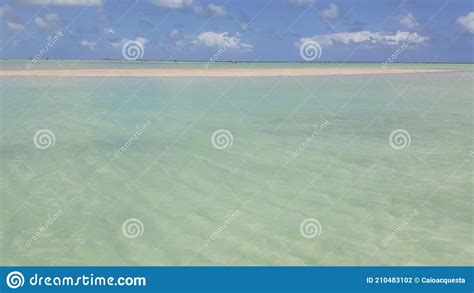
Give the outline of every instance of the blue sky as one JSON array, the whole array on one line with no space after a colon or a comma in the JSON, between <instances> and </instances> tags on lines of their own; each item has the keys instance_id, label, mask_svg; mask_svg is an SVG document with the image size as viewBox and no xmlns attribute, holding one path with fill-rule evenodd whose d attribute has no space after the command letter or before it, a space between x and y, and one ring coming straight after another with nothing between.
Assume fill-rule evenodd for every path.
<instances>
[{"instance_id":1,"label":"blue sky","mask_svg":"<svg viewBox=\"0 0 474 293\"><path fill-rule=\"evenodd\" d=\"M97 59L123 59L122 47L128 42L139 43L143 48L141 59L178 60L208 60L216 55L219 61L232 60L265 61L303 61L300 52L300 47L306 42L316 42L321 49L318 61L384 61L396 52L396 62L473 62L474 11L473 2L469 0L371 0L326 1L322 0L231 0L227 1L211 0L144 0L138 1L86 0L28 0L4 1L0 2L1 49L0 57L12 59L32 58L46 47L40 58Z\"/></svg>"}]
</instances>

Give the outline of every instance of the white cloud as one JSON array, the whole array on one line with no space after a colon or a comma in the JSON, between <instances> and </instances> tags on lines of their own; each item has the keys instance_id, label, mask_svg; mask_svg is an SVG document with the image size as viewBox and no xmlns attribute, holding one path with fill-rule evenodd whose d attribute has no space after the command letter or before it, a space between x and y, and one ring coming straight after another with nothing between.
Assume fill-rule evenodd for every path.
<instances>
[{"instance_id":1,"label":"white cloud","mask_svg":"<svg viewBox=\"0 0 474 293\"><path fill-rule=\"evenodd\" d=\"M420 28L421 26L416 20L413 16L413 15L411 12L400 18L400 24L408 28L415 30Z\"/></svg>"},{"instance_id":2,"label":"white cloud","mask_svg":"<svg viewBox=\"0 0 474 293\"><path fill-rule=\"evenodd\" d=\"M63 6L99 6L103 4L104 0L21 0L21 2L26 4L41 5L49 5L54 6L52 5Z\"/></svg>"},{"instance_id":3,"label":"white cloud","mask_svg":"<svg viewBox=\"0 0 474 293\"><path fill-rule=\"evenodd\" d=\"M404 43L417 44L424 44L430 38L421 36L417 33L406 32L398 31L392 34L380 32L361 31L357 32L348 32L334 33L302 38L294 45L299 46L303 43L309 41L315 41L322 45L330 46L336 43L340 43L348 45L353 44L369 44L377 45L375 44L390 45L399 45Z\"/></svg>"},{"instance_id":4,"label":"white cloud","mask_svg":"<svg viewBox=\"0 0 474 293\"><path fill-rule=\"evenodd\" d=\"M57 29L61 23L57 14L50 12L52 13L48 13L43 16L37 16L34 21L36 25L38 28L43 30L50 29Z\"/></svg>"},{"instance_id":5,"label":"white cloud","mask_svg":"<svg viewBox=\"0 0 474 293\"><path fill-rule=\"evenodd\" d=\"M48 26L48 22L47 24L46 20L42 17L39 16L35 18L35 23L38 28L42 29L46 29Z\"/></svg>"},{"instance_id":6,"label":"white cloud","mask_svg":"<svg viewBox=\"0 0 474 293\"><path fill-rule=\"evenodd\" d=\"M152 3L157 6L168 8L176 9L185 8L191 6L192 2L192 0L152 0Z\"/></svg>"},{"instance_id":7,"label":"white cloud","mask_svg":"<svg viewBox=\"0 0 474 293\"><path fill-rule=\"evenodd\" d=\"M249 44L242 42L240 38L240 33L230 36L228 32L223 32L221 33L210 31L204 32L196 36L186 36L185 40L181 40L177 45L184 45L187 43L209 47L218 48L223 48L239 50L244 51L253 51L253 46Z\"/></svg>"},{"instance_id":8,"label":"white cloud","mask_svg":"<svg viewBox=\"0 0 474 293\"><path fill-rule=\"evenodd\" d=\"M301 7L308 6L315 4L316 0L288 0L289 3L295 6Z\"/></svg>"},{"instance_id":9,"label":"white cloud","mask_svg":"<svg viewBox=\"0 0 474 293\"><path fill-rule=\"evenodd\" d=\"M6 5L0 5L0 16L1 18L5 18L6 22L6 25L8 29L16 31L22 30L26 27L25 26L21 20L16 19L14 15L13 10L9 5L5 4Z\"/></svg>"},{"instance_id":10,"label":"white cloud","mask_svg":"<svg viewBox=\"0 0 474 293\"><path fill-rule=\"evenodd\" d=\"M241 23L240 26L240 31L247 32L249 29L249 24L247 23Z\"/></svg>"},{"instance_id":11,"label":"white cloud","mask_svg":"<svg viewBox=\"0 0 474 293\"><path fill-rule=\"evenodd\" d=\"M223 17L228 15L228 14L224 6L214 4L210 2L206 7L199 3L193 2L193 0L151 0L151 3L157 6L170 9L181 9L193 12L194 14L202 16L203 15L207 15L212 14L216 16Z\"/></svg>"},{"instance_id":12,"label":"white cloud","mask_svg":"<svg viewBox=\"0 0 474 293\"><path fill-rule=\"evenodd\" d=\"M109 35L115 35L116 33L116 31L112 28L105 28L104 30L104 34Z\"/></svg>"},{"instance_id":13,"label":"white cloud","mask_svg":"<svg viewBox=\"0 0 474 293\"><path fill-rule=\"evenodd\" d=\"M465 16L461 16L457 19L457 23L463 27L470 33L474 34L474 12L470 12Z\"/></svg>"},{"instance_id":14,"label":"white cloud","mask_svg":"<svg viewBox=\"0 0 474 293\"><path fill-rule=\"evenodd\" d=\"M150 40L144 37L138 37L134 40L132 40L125 38L121 39L120 41L112 42L109 41L108 43L111 47L115 49L122 48L122 46L126 43L130 41L134 41L138 42L142 45L144 45L150 41Z\"/></svg>"},{"instance_id":15,"label":"white cloud","mask_svg":"<svg viewBox=\"0 0 474 293\"><path fill-rule=\"evenodd\" d=\"M13 11L11 7L10 6L5 4L6 5L0 5L0 17L5 17L11 15Z\"/></svg>"},{"instance_id":16,"label":"white cloud","mask_svg":"<svg viewBox=\"0 0 474 293\"><path fill-rule=\"evenodd\" d=\"M144 37L138 37L134 40L142 44L143 45L144 45L150 41L150 40Z\"/></svg>"},{"instance_id":17,"label":"white cloud","mask_svg":"<svg viewBox=\"0 0 474 293\"><path fill-rule=\"evenodd\" d=\"M173 28L170 32L169 35L170 37L174 39L174 38L178 37L179 34L179 30L177 28Z\"/></svg>"},{"instance_id":18,"label":"white cloud","mask_svg":"<svg viewBox=\"0 0 474 293\"><path fill-rule=\"evenodd\" d=\"M198 4L196 5L194 5L193 8L194 13L198 15L203 15L207 12L206 11L202 5Z\"/></svg>"},{"instance_id":19,"label":"white cloud","mask_svg":"<svg viewBox=\"0 0 474 293\"><path fill-rule=\"evenodd\" d=\"M9 21L8 23L7 21L7 25L9 29L14 30L23 30L25 25L20 22L13 21Z\"/></svg>"},{"instance_id":20,"label":"white cloud","mask_svg":"<svg viewBox=\"0 0 474 293\"><path fill-rule=\"evenodd\" d=\"M338 6L334 4L330 4L329 8L325 9L326 10L321 11L321 15L325 18L330 19L334 19L339 17L339 10Z\"/></svg>"},{"instance_id":21,"label":"white cloud","mask_svg":"<svg viewBox=\"0 0 474 293\"><path fill-rule=\"evenodd\" d=\"M222 17L227 16L227 12L225 8L225 7L218 5L212 4L212 3L208 5L208 7L212 14L216 15L214 16L218 16Z\"/></svg>"},{"instance_id":22,"label":"white cloud","mask_svg":"<svg viewBox=\"0 0 474 293\"><path fill-rule=\"evenodd\" d=\"M85 40L83 40L80 42L81 46L87 47L91 50L95 49L96 43L96 42L89 41Z\"/></svg>"}]
</instances>

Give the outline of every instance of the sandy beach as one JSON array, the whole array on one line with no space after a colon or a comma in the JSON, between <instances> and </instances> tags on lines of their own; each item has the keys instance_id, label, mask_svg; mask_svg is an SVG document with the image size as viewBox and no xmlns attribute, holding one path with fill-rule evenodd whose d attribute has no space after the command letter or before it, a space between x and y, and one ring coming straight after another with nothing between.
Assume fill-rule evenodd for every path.
<instances>
[{"instance_id":1,"label":"sandy beach","mask_svg":"<svg viewBox=\"0 0 474 293\"><path fill-rule=\"evenodd\" d=\"M303 76L320 76L343 75L382 74L395 74L428 73L454 72L456 70L433 69L419 68L421 69L407 68L305 68L274 68L244 69L179 69L118 69L84 69L62 70L50 70L46 69L36 70L0 70L0 76L48 77L103 77L107 76L114 77L256 77Z\"/></svg>"}]
</instances>

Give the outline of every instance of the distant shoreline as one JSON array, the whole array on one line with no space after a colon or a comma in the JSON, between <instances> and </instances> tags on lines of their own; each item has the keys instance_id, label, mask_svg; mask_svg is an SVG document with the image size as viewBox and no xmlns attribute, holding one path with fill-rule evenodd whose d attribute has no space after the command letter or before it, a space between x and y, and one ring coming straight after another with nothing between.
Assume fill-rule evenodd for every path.
<instances>
[{"instance_id":1,"label":"distant shoreline","mask_svg":"<svg viewBox=\"0 0 474 293\"><path fill-rule=\"evenodd\" d=\"M170 60L148 59L144 59L132 61L121 59L71 59L67 58L59 59L48 59L42 59L37 62L58 61L90 61L94 62L98 61L105 62L120 62L133 64L134 63L160 62L165 63L205 63L210 61L208 60ZM214 61L211 63L231 63L235 64L240 63L287 63L310 64L381 64L387 61L386 60L380 61L253 61L245 60L243 61ZM421 64L451 64L474 65L474 63L466 62L394 62L390 64L397 65L401 65L408 64L406 65ZM22 61L26 62L35 58L19 59L10 59L0 58L0 61Z\"/></svg>"},{"instance_id":2,"label":"distant shoreline","mask_svg":"<svg viewBox=\"0 0 474 293\"><path fill-rule=\"evenodd\" d=\"M428 69L404 68L250 68L230 68L222 69L208 68L210 69L200 68L181 69L171 68L141 69L115 69L66 69L60 70L56 69L8 70L0 70L0 76L29 77L273 77L296 76L329 76L334 75L338 76L343 75L398 74L455 72L458 70Z\"/></svg>"}]
</instances>

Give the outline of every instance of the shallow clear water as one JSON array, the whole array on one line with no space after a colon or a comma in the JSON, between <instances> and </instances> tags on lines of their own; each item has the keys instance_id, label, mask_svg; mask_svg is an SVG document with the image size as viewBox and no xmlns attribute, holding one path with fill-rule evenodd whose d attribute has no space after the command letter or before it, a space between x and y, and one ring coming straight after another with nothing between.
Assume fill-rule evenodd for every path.
<instances>
[{"instance_id":1,"label":"shallow clear water","mask_svg":"<svg viewBox=\"0 0 474 293\"><path fill-rule=\"evenodd\" d=\"M455 73L279 78L1 78L1 181L0 213L1 264L12 265L473 265L472 205L472 65L442 65L463 70ZM398 128L409 132L410 144L400 149L390 146L389 135ZM217 149L211 142L212 133L220 129L230 131L233 141L224 149ZM42 128L54 133L55 143L44 150L35 146L34 136ZM138 235L122 231L122 225L131 217L141 221ZM305 219L317 219L318 231L300 231L300 226ZM15 68L15 62L2 62L2 68ZM87 64L69 66L89 68ZM97 63L99 67L113 65ZM250 64L255 67L271 65Z\"/></svg>"}]
</instances>

